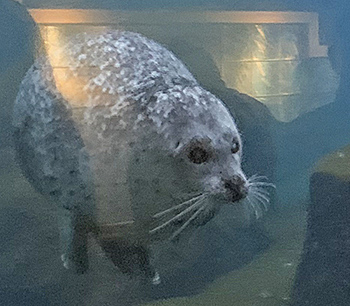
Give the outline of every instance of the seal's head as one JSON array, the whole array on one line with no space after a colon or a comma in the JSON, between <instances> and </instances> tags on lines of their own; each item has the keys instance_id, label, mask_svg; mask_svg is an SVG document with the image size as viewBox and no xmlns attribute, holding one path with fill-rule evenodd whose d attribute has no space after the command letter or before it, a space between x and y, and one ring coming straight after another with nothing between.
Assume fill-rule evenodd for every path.
<instances>
[{"instance_id":1,"label":"seal's head","mask_svg":"<svg viewBox=\"0 0 350 306\"><path fill-rule=\"evenodd\" d=\"M149 216L153 221L153 227L150 233L171 232L174 238L190 225L201 225L208 221L218 212L221 205L226 204L235 204L247 197L254 184L247 179L241 168L242 144L240 135L233 119L223 102L197 84L181 84L168 89L156 92L151 98L140 107L138 121L134 127L135 132L138 136L139 140L133 151L134 158L130 164L129 173L129 180L136 209L139 216Z\"/></svg>"}]
</instances>

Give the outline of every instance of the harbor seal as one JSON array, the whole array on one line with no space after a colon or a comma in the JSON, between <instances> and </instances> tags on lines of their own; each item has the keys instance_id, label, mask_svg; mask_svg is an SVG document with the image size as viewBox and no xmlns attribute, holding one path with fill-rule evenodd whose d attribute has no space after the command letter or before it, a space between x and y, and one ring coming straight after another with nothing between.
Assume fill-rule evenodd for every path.
<instances>
[{"instance_id":1,"label":"harbor seal","mask_svg":"<svg viewBox=\"0 0 350 306\"><path fill-rule=\"evenodd\" d=\"M88 268L87 244L88 234L92 232L104 250L124 273L140 273L150 278L155 284L160 278L149 265L148 246L157 239L179 239L182 233L207 222L216 215L222 205L237 203L247 197L255 213L260 216L261 204L266 205L268 198L266 192L260 189L269 184L260 182L257 176L247 179L241 168L242 141L234 120L223 102L201 87L182 62L163 46L137 33L118 31L109 31L95 34L79 34L49 57L39 57L27 73L20 87L14 108L15 145L19 163L26 177L37 190L58 204L63 253L62 259L66 267L73 266L82 273Z\"/></svg>"}]
</instances>

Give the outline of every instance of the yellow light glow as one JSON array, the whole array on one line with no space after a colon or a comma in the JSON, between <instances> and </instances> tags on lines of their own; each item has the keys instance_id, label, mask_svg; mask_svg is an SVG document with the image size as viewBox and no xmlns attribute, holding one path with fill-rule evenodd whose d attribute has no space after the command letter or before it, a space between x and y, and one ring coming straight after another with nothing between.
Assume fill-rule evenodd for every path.
<instances>
[{"instance_id":1,"label":"yellow light glow","mask_svg":"<svg viewBox=\"0 0 350 306\"><path fill-rule=\"evenodd\" d=\"M108 105L112 103L111 96L107 93L102 91L102 87L96 87L92 90L91 88L87 89L87 85L91 79L97 76L99 72L99 68L90 66L82 67L78 68L74 71L69 68L69 63L70 59L65 48L67 42L69 38L69 33L63 33L61 28L53 26L42 27L42 33L45 39L45 49L53 71L53 76L56 86L56 87L65 99L73 108L86 107L92 105ZM103 28L98 29L103 31Z\"/></svg>"},{"instance_id":2,"label":"yellow light glow","mask_svg":"<svg viewBox=\"0 0 350 306\"><path fill-rule=\"evenodd\" d=\"M194 25L200 27L213 25L216 29L220 24L224 29L227 24L250 24L249 28L255 27L255 33L251 32L245 48L232 48L232 43L219 43L216 51L210 46L207 51L212 54L220 70L221 76L228 87L237 89L258 99L268 106L275 115L283 121L288 121L296 116L290 108L283 105L291 100L296 101L295 95L299 95L300 91L293 79L293 73L300 59L318 57L327 58L327 46L320 45L318 31L318 17L317 13L301 12L292 12L202 11L158 11L132 12L103 10L55 9L44 10L38 9L29 11L35 20L43 29L45 45L54 71L54 77L57 87L73 107L85 107L91 103L99 105L109 105L113 103L113 95L103 92L101 87L92 90L86 86L91 79L99 75L99 67L86 67L79 69L79 73L74 74L67 67L67 58L65 54L57 55L57 50L62 49L68 37L72 35L71 29L90 32L107 27L122 29L126 28L148 34L149 30L154 28L155 38L161 32L160 41L166 35L169 24L175 26L171 28L190 28ZM226 30L221 33L221 42L230 42L231 34ZM274 32L269 32L270 24L275 30L279 29L284 36L271 38ZM289 24L296 25L305 31L305 36L293 31L294 27L290 27ZM231 53L237 49L241 51L240 58ZM302 47L298 48L299 38L303 41ZM184 30L184 38L191 39ZM301 108L296 106L296 112Z\"/></svg>"}]
</instances>

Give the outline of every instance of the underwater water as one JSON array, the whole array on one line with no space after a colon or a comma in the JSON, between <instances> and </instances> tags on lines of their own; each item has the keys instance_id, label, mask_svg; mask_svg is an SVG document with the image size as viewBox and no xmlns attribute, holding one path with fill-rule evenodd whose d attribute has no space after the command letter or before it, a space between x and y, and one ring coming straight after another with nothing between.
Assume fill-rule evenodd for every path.
<instances>
[{"instance_id":1,"label":"underwater water","mask_svg":"<svg viewBox=\"0 0 350 306\"><path fill-rule=\"evenodd\" d=\"M349 4L345 0L332 4L327 1L194 1L91 1L0 0L0 58L0 306L75 305L193 305L282 306L325 305L344 306L350 304L349 251L347 234L350 230L348 214L350 118L349 89ZM151 44L155 66L137 66L135 75L112 79L108 71L120 74L113 49L107 40L97 43L106 46L91 54L87 51L95 36L75 36L80 33L96 34L118 30L137 32L161 44L183 62L190 72L164 50ZM37 64L26 84L19 85L36 58L45 54L49 62ZM136 55L140 50L129 41L124 45L119 60ZM134 81L125 92L115 84L128 77ZM125 101L141 103L140 109L128 111ZM157 98L171 106L157 108ZM140 125L133 128L127 125L136 118ZM141 56L132 59L143 63L149 59ZM144 122L141 113L146 106L148 113ZM147 84L141 93L137 82ZM248 181L244 184L240 165ZM228 151L225 136L231 137ZM248 199L238 201L244 196L248 187ZM207 99L207 91L217 97ZM172 96L171 89L182 88ZM179 111L173 105L186 105ZM219 197L211 195L218 189Z\"/></svg>"}]
</instances>

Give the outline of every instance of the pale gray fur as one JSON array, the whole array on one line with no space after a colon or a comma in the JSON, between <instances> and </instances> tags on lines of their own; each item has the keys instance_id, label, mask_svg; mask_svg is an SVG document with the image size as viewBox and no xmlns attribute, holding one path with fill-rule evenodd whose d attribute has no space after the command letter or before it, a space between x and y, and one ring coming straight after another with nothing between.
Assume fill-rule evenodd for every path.
<instances>
[{"instance_id":1,"label":"pale gray fur","mask_svg":"<svg viewBox=\"0 0 350 306\"><path fill-rule=\"evenodd\" d=\"M231 115L222 102L200 86L184 65L169 51L157 43L136 33L117 31L95 34L80 34L69 42L58 54L63 54L68 68L67 75L75 77L86 76L86 83L83 89L86 99L81 107L75 106L56 87L52 68L47 58L39 58L23 79L14 108L15 141L20 162L26 176L39 192L50 196L71 212L63 211L62 232L64 253L69 257L65 264L71 259L74 224L88 217L94 221L96 190L94 177L111 187L110 202L123 199L126 190L130 195L134 217L144 221L159 213L179 204L180 199L188 200L191 192L205 195L201 201L206 206L194 206L195 217L210 213L227 200L225 182L237 177L241 179L243 187L247 189L249 184L241 169L241 151L231 154L233 138L241 144L240 136ZM214 151L212 160L202 165L195 165L188 162L185 149L195 139L208 141L208 146ZM112 189L109 177L118 177L121 181L118 186L125 186L125 190ZM106 167L109 176L100 168ZM195 221L187 217L188 223ZM154 225L147 228L151 232ZM184 228L180 228L176 233L180 233Z\"/></svg>"}]
</instances>

